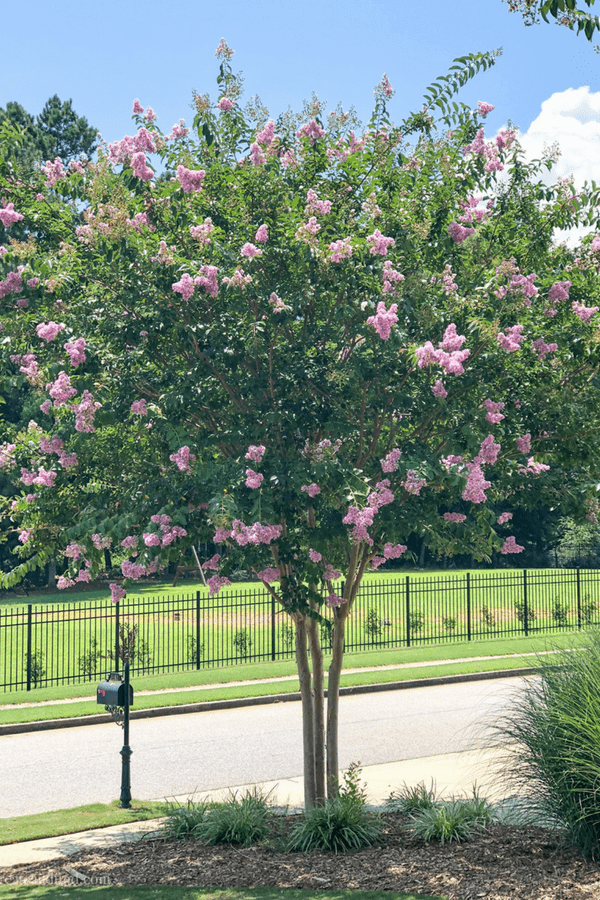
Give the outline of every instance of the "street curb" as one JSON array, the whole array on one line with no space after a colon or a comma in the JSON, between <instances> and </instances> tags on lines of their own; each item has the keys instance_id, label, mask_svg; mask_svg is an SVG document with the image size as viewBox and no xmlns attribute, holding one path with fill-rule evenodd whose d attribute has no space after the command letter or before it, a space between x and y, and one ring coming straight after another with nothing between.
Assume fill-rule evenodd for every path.
<instances>
[{"instance_id":1,"label":"street curb","mask_svg":"<svg viewBox=\"0 0 600 900\"><path fill-rule=\"evenodd\" d=\"M530 675L537 671L534 667L497 670L473 673L441 676L396 682L384 682L373 684L350 686L340 688L340 696L363 694L441 685ZM300 692L200 702L181 705L130 711L130 719L150 718L192 713L296 701L300 701ZM0 725L0 735L17 734L91 725L105 724L109 721L107 713L80 717Z\"/></svg>"}]
</instances>

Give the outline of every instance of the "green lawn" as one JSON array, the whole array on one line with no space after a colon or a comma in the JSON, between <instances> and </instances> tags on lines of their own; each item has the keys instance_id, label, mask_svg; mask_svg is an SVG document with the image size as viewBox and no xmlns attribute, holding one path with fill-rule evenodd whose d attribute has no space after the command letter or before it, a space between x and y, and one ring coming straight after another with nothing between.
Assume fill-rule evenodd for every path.
<instances>
[{"instance_id":1,"label":"green lawn","mask_svg":"<svg viewBox=\"0 0 600 900\"><path fill-rule=\"evenodd\" d=\"M73 888L74 894L63 886L0 885L0 900L58 900L65 897L71 897L75 900L86 898L93 900L315 900L316 896L320 900L448 900L444 897L410 893L410 894L386 891L359 891L301 890L277 888L246 888L240 889L190 888L169 885L121 887L105 886L86 886Z\"/></svg>"}]
</instances>

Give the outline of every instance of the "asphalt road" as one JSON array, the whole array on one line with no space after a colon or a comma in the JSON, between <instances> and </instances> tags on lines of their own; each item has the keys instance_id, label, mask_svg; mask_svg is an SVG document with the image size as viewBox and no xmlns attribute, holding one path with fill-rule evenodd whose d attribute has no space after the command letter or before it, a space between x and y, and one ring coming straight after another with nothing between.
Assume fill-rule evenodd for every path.
<instances>
[{"instance_id":1,"label":"asphalt road","mask_svg":"<svg viewBox=\"0 0 600 900\"><path fill-rule=\"evenodd\" d=\"M301 709L298 701L260 706L136 720L130 726L132 796L138 799L156 799L236 785L297 776L302 773L301 732ZM340 703L340 766L345 767L359 760L363 766L471 749L484 721L494 717L523 681L519 678L504 679L426 687L342 697ZM120 790L122 731L115 723L0 737L0 818L41 812L118 799Z\"/></svg>"}]
</instances>

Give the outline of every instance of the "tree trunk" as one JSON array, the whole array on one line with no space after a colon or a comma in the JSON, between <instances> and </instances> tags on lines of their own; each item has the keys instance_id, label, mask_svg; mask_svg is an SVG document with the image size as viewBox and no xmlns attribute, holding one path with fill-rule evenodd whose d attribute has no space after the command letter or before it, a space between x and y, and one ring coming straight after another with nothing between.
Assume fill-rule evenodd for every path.
<instances>
[{"instance_id":1,"label":"tree trunk","mask_svg":"<svg viewBox=\"0 0 600 900\"><path fill-rule=\"evenodd\" d=\"M327 700L327 731L326 735L327 757L327 798L337 797L339 793L339 761L338 738L339 710L339 690L344 650L345 610L337 609L335 613L333 637L332 658L329 669Z\"/></svg>"},{"instance_id":2,"label":"tree trunk","mask_svg":"<svg viewBox=\"0 0 600 900\"><path fill-rule=\"evenodd\" d=\"M304 614L298 613L294 616L296 624L296 659L299 681L302 709L303 742L304 802L305 811L315 807L317 800L315 754L314 714L312 691L312 679L308 660L306 620Z\"/></svg>"},{"instance_id":3,"label":"tree trunk","mask_svg":"<svg viewBox=\"0 0 600 900\"><path fill-rule=\"evenodd\" d=\"M315 782L315 805L322 805L326 800L325 779L325 721L324 698L324 673L323 658L318 625L314 619L307 617L306 621L312 665L313 734L314 748Z\"/></svg>"},{"instance_id":4,"label":"tree trunk","mask_svg":"<svg viewBox=\"0 0 600 900\"><path fill-rule=\"evenodd\" d=\"M48 566L48 573L47 588L56 588L56 572L57 564L56 559L50 559Z\"/></svg>"}]
</instances>

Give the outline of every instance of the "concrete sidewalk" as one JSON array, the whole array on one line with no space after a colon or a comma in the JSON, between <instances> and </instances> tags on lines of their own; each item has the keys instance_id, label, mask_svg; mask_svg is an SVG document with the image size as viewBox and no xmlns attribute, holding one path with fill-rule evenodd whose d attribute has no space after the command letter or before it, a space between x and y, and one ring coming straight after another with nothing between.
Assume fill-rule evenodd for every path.
<instances>
[{"instance_id":1,"label":"concrete sidewalk","mask_svg":"<svg viewBox=\"0 0 600 900\"><path fill-rule=\"evenodd\" d=\"M495 803L505 798L498 783L496 764L500 761L496 751L483 750L460 752L369 766L362 768L361 780L366 789L368 803L378 807L387 799L392 791L400 789L404 785L414 786L423 781L428 788L434 782L437 796L447 798L453 795L471 795L475 782L481 795ZM3 883L1 868L65 858L81 850L114 846L115 842L139 839L145 834L156 832L161 820L156 819L90 830L74 834L0 846L0 884ZM211 792L194 797L186 796L166 799L184 804L190 799L222 799L231 791L244 791L249 788L259 787L270 794L274 804L292 809L302 808L303 802L303 778L299 776L253 785L243 785ZM65 875L77 880L77 873L65 867Z\"/></svg>"}]
</instances>

